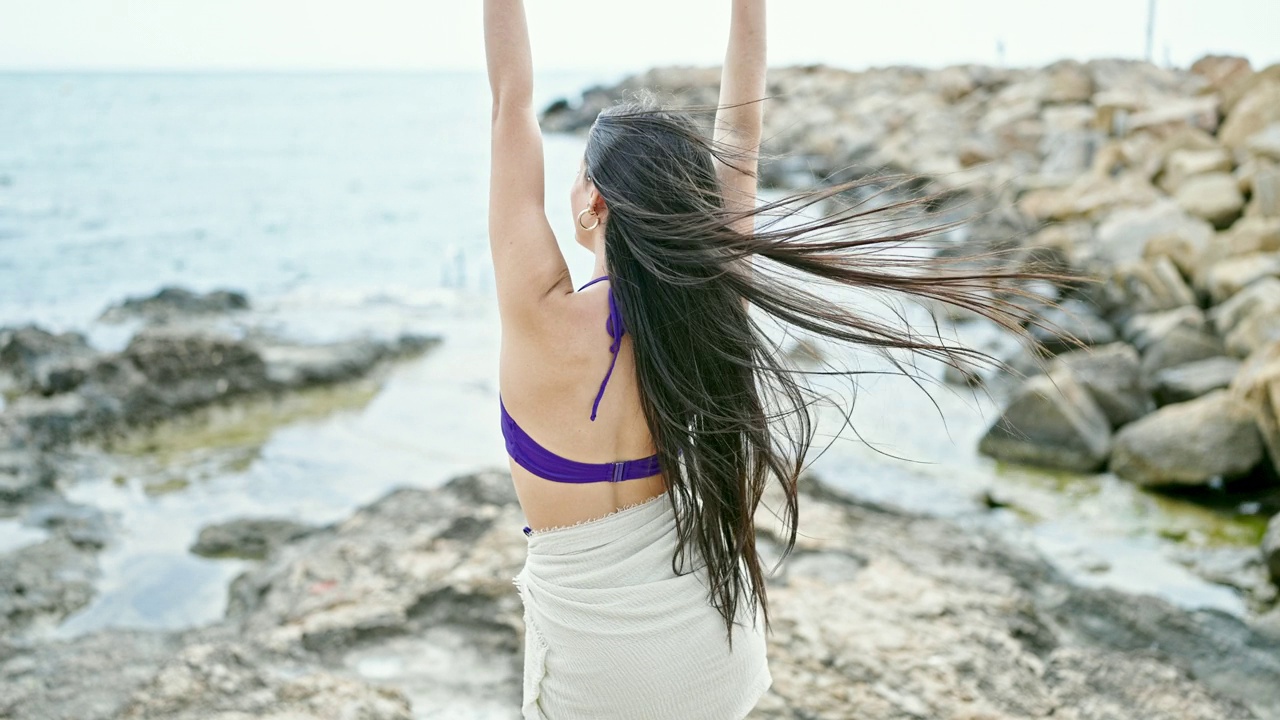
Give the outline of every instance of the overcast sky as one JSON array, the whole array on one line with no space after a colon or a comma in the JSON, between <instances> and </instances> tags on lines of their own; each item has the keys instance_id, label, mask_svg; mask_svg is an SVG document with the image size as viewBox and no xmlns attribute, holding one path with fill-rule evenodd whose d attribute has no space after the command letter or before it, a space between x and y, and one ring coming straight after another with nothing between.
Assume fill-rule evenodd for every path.
<instances>
[{"instance_id":1,"label":"overcast sky","mask_svg":"<svg viewBox=\"0 0 1280 720\"><path fill-rule=\"evenodd\" d=\"M0 69L483 69L482 0L14 0L0 0ZM911 64L935 67L960 62L998 63L1001 42L1005 65L1042 65L1064 57L1143 57L1149 0L781 0L769 5L769 60L771 65L817 62L853 68L892 64ZM537 69L635 70L658 64L719 64L728 32L729 0L526 0ZM1259 67L1280 61L1280 0L1157 0L1154 60L1184 66L1208 52L1242 54Z\"/></svg>"}]
</instances>

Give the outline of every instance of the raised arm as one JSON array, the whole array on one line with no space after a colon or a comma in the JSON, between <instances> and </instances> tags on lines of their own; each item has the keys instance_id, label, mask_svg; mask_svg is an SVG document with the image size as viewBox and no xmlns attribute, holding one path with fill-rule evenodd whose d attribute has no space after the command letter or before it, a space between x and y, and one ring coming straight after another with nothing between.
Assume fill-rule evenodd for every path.
<instances>
[{"instance_id":1,"label":"raised arm","mask_svg":"<svg viewBox=\"0 0 1280 720\"><path fill-rule=\"evenodd\" d=\"M488 226L500 314L504 329L536 322L548 296L558 287L572 289L567 266L545 215L544 168L542 140L533 105L533 81L531 48L522 0L484 0L484 29L488 76L492 93L491 173Z\"/></svg>"},{"instance_id":2,"label":"raised arm","mask_svg":"<svg viewBox=\"0 0 1280 720\"><path fill-rule=\"evenodd\" d=\"M740 156L730 159L738 169L717 161L716 166L728 208L747 210L755 207L757 184L754 174L758 165L758 148L761 141L763 121L763 100L766 90L766 13L765 0L732 0L730 37L723 66L714 136L716 141L724 142L741 151ZM753 221L745 218L737 229L744 233L754 232Z\"/></svg>"}]
</instances>

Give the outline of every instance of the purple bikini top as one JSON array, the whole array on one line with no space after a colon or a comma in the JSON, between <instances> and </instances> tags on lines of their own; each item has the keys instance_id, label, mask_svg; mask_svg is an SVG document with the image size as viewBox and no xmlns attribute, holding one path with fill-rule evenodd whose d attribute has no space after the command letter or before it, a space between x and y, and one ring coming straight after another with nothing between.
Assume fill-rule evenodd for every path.
<instances>
[{"instance_id":1,"label":"purple bikini top","mask_svg":"<svg viewBox=\"0 0 1280 720\"><path fill-rule=\"evenodd\" d=\"M605 463L585 463L562 457L544 448L526 433L508 413L500 398L502 429L508 454L521 466L535 475L551 481L574 483L612 482L649 477L661 472L657 454L645 458ZM595 420L598 406L615 365L625 327L611 288L609 292L609 317L605 327L613 341L609 349L613 356L610 365L593 404L590 419ZM608 279L607 275L593 279L580 287L579 291L599 281Z\"/></svg>"}]
</instances>

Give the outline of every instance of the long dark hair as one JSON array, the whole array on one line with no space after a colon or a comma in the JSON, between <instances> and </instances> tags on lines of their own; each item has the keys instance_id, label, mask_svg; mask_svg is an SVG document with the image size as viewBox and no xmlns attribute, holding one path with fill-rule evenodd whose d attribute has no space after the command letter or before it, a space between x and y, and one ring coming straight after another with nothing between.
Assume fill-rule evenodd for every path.
<instances>
[{"instance_id":1,"label":"long dark hair","mask_svg":"<svg viewBox=\"0 0 1280 720\"><path fill-rule=\"evenodd\" d=\"M986 353L875 318L816 293L819 284L894 293L925 301L937 301L978 313L1025 337L1023 324L1033 319L1017 297L1036 297L1022 281L1061 277L994 262L974 263L972 254L890 253L959 225L960 221L925 224L900 220L953 201L948 192L919 193L919 178L872 176L807 189L745 211L727 208L714 162L739 168L747 150L715 139L695 117L716 107L669 108L645 91L601 111L589 132L584 156L587 175L606 202L605 253L612 289L633 341L636 371L645 416L668 484L680 541L672 564L693 545L705 562L711 600L725 620L729 641L743 590L762 606L766 629L770 628L767 597L756 544L754 515L770 477L784 488L785 559L795 544L798 522L798 481L815 434L811 407L818 393L804 380L807 373L854 374L851 370L806 370L791 361L754 315L760 312L785 326L885 352L896 364L895 349L925 355L961 368L1002 363ZM814 220L782 223L825 200L852 199L847 207ZM750 235L735 231L748 216L758 229ZM1003 249L979 253L979 259L1002 260ZM893 194L904 186L917 189L904 198Z\"/></svg>"}]
</instances>

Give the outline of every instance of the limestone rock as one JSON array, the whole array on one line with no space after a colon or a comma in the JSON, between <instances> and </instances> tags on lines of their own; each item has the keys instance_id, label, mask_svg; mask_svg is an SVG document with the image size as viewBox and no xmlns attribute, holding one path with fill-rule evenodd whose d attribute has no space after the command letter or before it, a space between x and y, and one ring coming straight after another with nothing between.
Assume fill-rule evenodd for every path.
<instances>
[{"instance_id":1,"label":"limestone rock","mask_svg":"<svg viewBox=\"0 0 1280 720\"><path fill-rule=\"evenodd\" d=\"M1149 387L1153 377L1162 370L1189 363L1225 355L1225 349L1220 339L1205 327L1197 329L1186 325L1177 325L1163 335L1149 344L1142 352L1142 360L1141 364L1143 376Z\"/></svg>"},{"instance_id":2,"label":"limestone rock","mask_svg":"<svg viewBox=\"0 0 1280 720\"><path fill-rule=\"evenodd\" d=\"M1171 200L1164 199L1147 205L1121 208L1111 213L1100 222L1097 231L1099 256L1108 262L1115 263L1137 260L1141 257L1148 242L1156 237L1170 235L1182 238L1193 248L1207 246L1213 234L1213 228L1208 222L1190 215Z\"/></svg>"},{"instance_id":3,"label":"limestone rock","mask_svg":"<svg viewBox=\"0 0 1280 720\"><path fill-rule=\"evenodd\" d=\"M1157 372L1153 379L1153 393L1157 401L1163 405L1188 401L1205 395L1212 391L1228 387L1241 366L1241 361L1221 356L1177 366Z\"/></svg>"},{"instance_id":4,"label":"limestone rock","mask_svg":"<svg viewBox=\"0 0 1280 720\"><path fill-rule=\"evenodd\" d=\"M1217 477L1229 478L1247 474L1263 459L1263 445L1248 406L1226 390L1217 390L1195 400L1168 405L1137 421L1120 429L1115 438L1110 468L1116 475L1145 486L1205 484Z\"/></svg>"},{"instance_id":5,"label":"limestone rock","mask_svg":"<svg viewBox=\"0 0 1280 720\"><path fill-rule=\"evenodd\" d=\"M1029 378L1016 392L1001 416L980 441L979 450L984 454L1004 461L1082 472L1095 471L1104 464L1110 449L1111 434L1109 421L1090 393L1069 369L1058 369L1047 374Z\"/></svg>"},{"instance_id":6,"label":"limestone rock","mask_svg":"<svg viewBox=\"0 0 1280 720\"><path fill-rule=\"evenodd\" d=\"M119 322L132 318L140 318L149 322L168 322L187 319L194 316L220 314L249 308L248 298L241 292L226 290L216 290L201 294L180 286L167 286L150 296L129 298L104 310L99 319L104 322Z\"/></svg>"},{"instance_id":7,"label":"limestone rock","mask_svg":"<svg viewBox=\"0 0 1280 720\"><path fill-rule=\"evenodd\" d=\"M1205 274L1205 288L1214 303L1221 303L1251 284L1268 277L1280 277L1280 251L1267 253L1255 253L1228 258L1211 266Z\"/></svg>"},{"instance_id":8,"label":"limestone rock","mask_svg":"<svg viewBox=\"0 0 1280 720\"><path fill-rule=\"evenodd\" d=\"M1196 296L1168 255L1158 255L1153 259L1124 264L1118 267L1112 275L1110 281L1115 287L1126 310L1138 313L1159 312L1196 304Z\"/></svg>"},{"instance_id":9,"label":"limestone rock","mask_svg":"<svg viewBox=\"0 0 1280 720\"><path fill-rule=\"evenodd\" d=\"M1223 144L1232 149L1244 147L1249 138L1261 131L1272 123L1280 122L1280 80L1272 80L1268 79L1254 87L1231 108L1219 131L1219 139Z\"/></svg>"},{"instance_id":10,"label":"limestone rock","mask_svg":"<svg viewBox=\"0 0 1280 720\"><path fill-rule=\"evenodd\" d=\"M1250 285L1221 304L1210 309L1209 316L1218 335L1223 338L1227 351L1238 357L1244 357L1280 338L1280 278L1267 277Z\"/></svg>"},{"instance_id":11,"label":"limestone rock","mask_svg":"<svg viewBox=\"0 0 1280 720\"><path fill-rule=\"evenodd\" d=\"M1280 474L1280 341L1276 341L1256 351L1248 357L1230 386L1231 393L1250 408L1257 426L1276 472Z\"/></svg>"},{"instance_id":12,"label":"limestone rock","mask_svg":"<svg viewBox=\"0 0 1280 720\"><path fill-rule=\"evenodd\" d=\"M1233 168L1233 162L1228 152L1220 147L1208 150L1175 150L1165 160L1163 172L1159 181L1160 188L1173 195L1190 178L1210 173L1229 173Z\"/></svg>"},{"instance_id":13,"label":"limestone rock","mask_svg":"<svg viewBox=\"0 0 1280 720\"><path fill-rule=\"evenodd\" d=\"M1133 347L1125 343L1113 343L1107 345L1068 352L1056 357L1050 367L1051 371L1058 368L1068 368L1089 393L1106 416L1113 428L1132 422L1155 409L1151 393L1142 385L1139 355Z\"/></svg>"},{"instance_id":14,"label":"limestone rock","mask_svg":"<svg viewBox=\"0 0 1280 720\"><path fill-rule=\"evenodd\" d=\"M1212 172L1190 177L1181 182L1175 194L1175 199L1182 208L1192 215L1204 219L1219 229L1229 227L1241 214L1244 207L1244 199L1234 178L1227 172Z\"/></svg>"}]
</instances>

